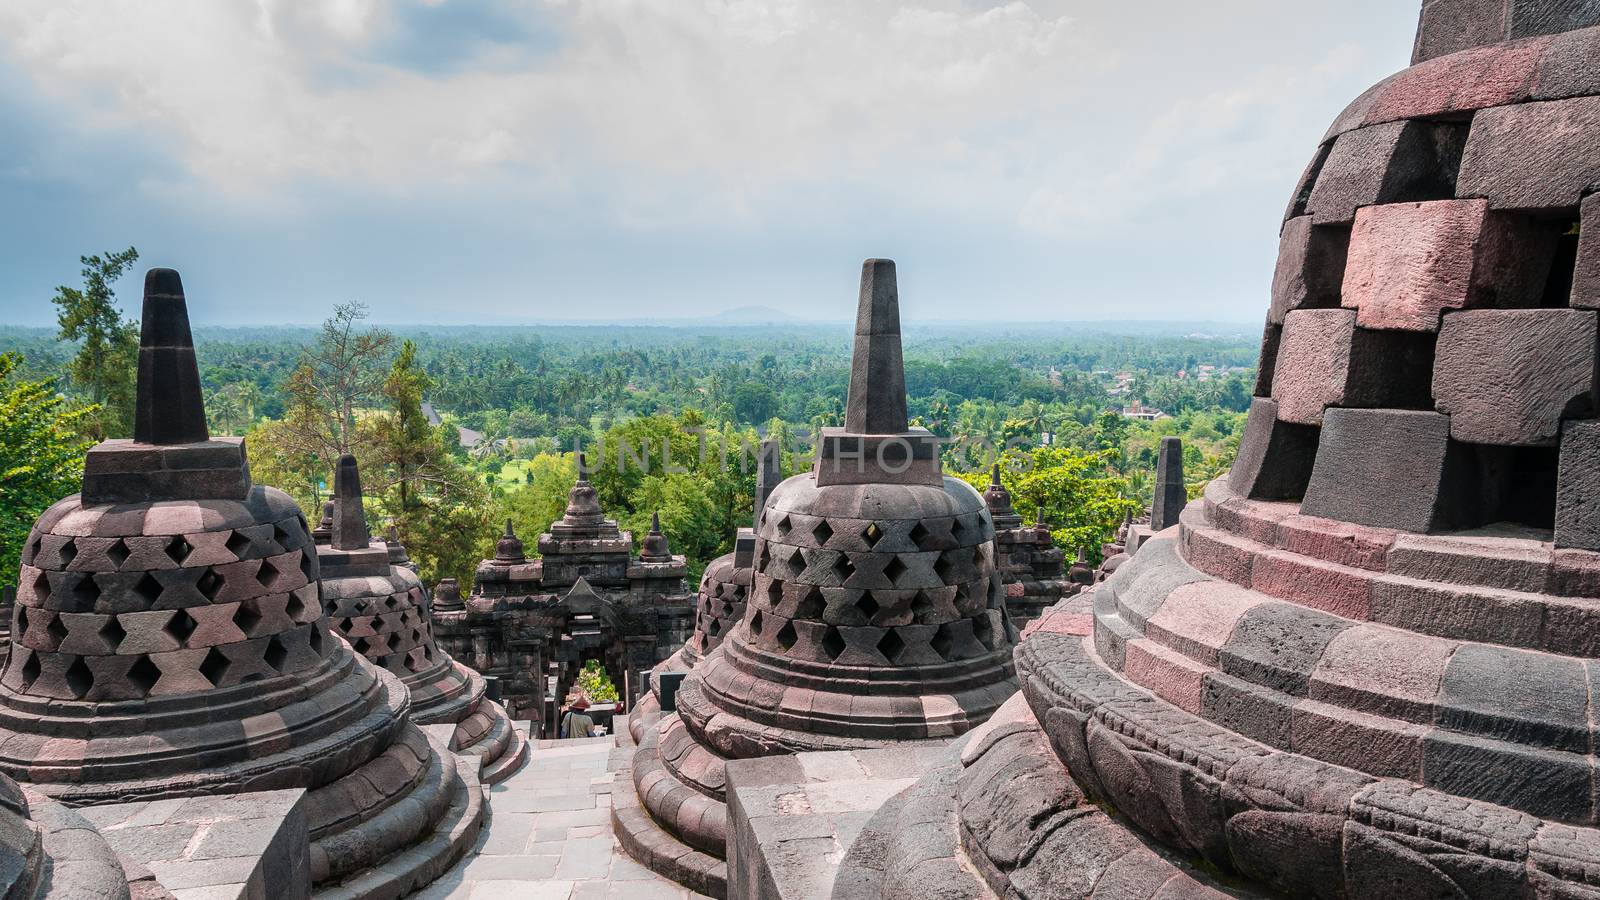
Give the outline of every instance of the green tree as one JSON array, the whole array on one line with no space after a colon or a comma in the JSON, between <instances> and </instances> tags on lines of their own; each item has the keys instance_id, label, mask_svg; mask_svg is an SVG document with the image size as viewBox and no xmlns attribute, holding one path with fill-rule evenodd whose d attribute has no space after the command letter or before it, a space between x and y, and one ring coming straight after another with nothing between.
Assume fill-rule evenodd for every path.
<instances>
[{"instance_id":1,"label":"green tree","mask_svg":"<svg viewBox=\"0 0 1600 900\"><path fill-rule=\"evenodd\" d=\"M375 496L397 529L426 584L447 576L468 583L479 559L482 539L491 529L489 493L473 471L457 461L450 451L453 430L448 426L433 427L421 410L422 400L432 381L416 363L416 344L405 340L381 386L389 410L373 417L362 431L366 491Z\"/></svg>"},{"instance_id":2,"label":"green tree","mask_svg":"<svg viewBox=\"0 0 1600 900\"><path fill-rule=\"evenodd\" d=\"M0 353L0 585L16 585L21 551L37 516L58 500L78 490L88 441L81 437L84 418L94 415L94 407L72 406L54 390L49 382L16 379L12 377L21 363L20 355Z\"/></svg>"},{"instance_id":3,"label":"green tree","mask_svg":"<svg viewBox=\"0 0 1600 900\"><path fill-rule=\"evenodd\" d=\"M393 347L393 336L383 329L358 327L367 316L367 308L361 303L338 304L332 317L325 321L315 345L306 352L284 388L289 397L286 436L294 442L294 450L315 455L324 461L329 472L340 455L357 451L357 413L381 396L388 376L380 364Z\"/></svg>"},{"instance_id":4,"label":"green tree","mask_svg":"<svg viewBox=\"0 0 1600 900\"><path fill-rule=\"evenodd\" d=\"M68 367L71 384L97 408L80 420L87 434L94 439L132 436L139 337L138 322L122 318L112 285L138 260L138 252L131 246L126 251L81 257L83 288L59 286L52 300L58 310L59 339L80 344Z\"/></svg>"},{"instance_id":5,"label":"green tree","mask_svg":"<svg viewBox=\"0 0 1600 900\"><path fill-rule=\"evenodd\" d=\"M591 659L585 662L578 675L577 684L580 691L593 703L611 703L619 700L619 692L600 661Z\"/></svg>"},{"instance_id":6,"label":"green tree","mask_svg":"<svg viewBox=\"0 0 1600 900\"><path fill-rule=\"evenodd\" d=\"M1042 447L1027 451L1009 450L1001 459L1001 481L1013 498L1014 506L1025 522L1034 522L1041 514L1057 544L1071 556L1081 549L1095 562L1101 560L1101 544L1113 533L1127 511L1137 508L1136 502L1126 499L1127 482L1112 471L1113 451L1085 452L1064 447ZM989 482L990 471L961 472L958 476L981 491Z\"/></svg>"}]
</instances>

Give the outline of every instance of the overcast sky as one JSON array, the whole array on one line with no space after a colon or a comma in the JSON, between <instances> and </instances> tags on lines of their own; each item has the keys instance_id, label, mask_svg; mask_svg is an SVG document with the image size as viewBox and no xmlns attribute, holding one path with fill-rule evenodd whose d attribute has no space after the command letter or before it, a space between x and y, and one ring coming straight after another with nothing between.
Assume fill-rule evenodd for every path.
<instances>
[{"instance_id":1,"label":"overcast sky","mask_svg":"<svg viewBox=\"0 0 1600 900\"><path fill-rule=\"evenodd\" d=\"M848 318L863 257L895 257L908 318L1259 320L1266 308L1278 221L1294 183L1332 117L1365 87L1408 62L1417 0L1035 0L1001 3L966 0L3 0L0 28L0 322L50 324L52 287L77 280L78 255L136 245L146 264L180 268L197 324L316 322L341 300L360 299L385 323L436 323L704 316L742 305L769 305L808 318ZM136 315L138 280L124 280L121 299Z\"/></svg>"}]
</instances>

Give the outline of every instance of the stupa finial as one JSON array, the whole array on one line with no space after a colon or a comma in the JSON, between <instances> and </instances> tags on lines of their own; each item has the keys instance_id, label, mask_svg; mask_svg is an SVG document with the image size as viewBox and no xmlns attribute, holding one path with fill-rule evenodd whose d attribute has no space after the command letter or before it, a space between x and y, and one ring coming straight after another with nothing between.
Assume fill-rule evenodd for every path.
<instances>
[{"instance_id":1,"label":"stupa finial","mask_svg":"<svg viewBox=\"0 0 1600 900\"><path fill-rule=\"evenodd\" d=\"M146 275L141 323L141 336L138 362L134 438L139 443L169 445L205 442L210 439L182 283L178 271L166 268L151 268Z\"/></svg>"},{"instance_id":2,"label":"stupa finial","mask_svg":"<svg viewBox=\"0 0 1600 900\"><path fill-rule=\"evenodd\" d=\"M863 264L845 423L846 432L858 434L899 434L908 431L908 425L895 262L885 259L869 259Z\"/></svg>"},{"instance_id":3,"label":"stupa finial","mask_svg":"<svg viewBox=\"0 0 1600 900\"><path fill-rule=\"evenodd\" d=\"M339 458L335 473L334 495L335 507L331 541L333 548L341 550L364 550L370 543L371 537L364 511L362 491L357 461L353 455L346 453Z\"/></svg>"}]
</instances>

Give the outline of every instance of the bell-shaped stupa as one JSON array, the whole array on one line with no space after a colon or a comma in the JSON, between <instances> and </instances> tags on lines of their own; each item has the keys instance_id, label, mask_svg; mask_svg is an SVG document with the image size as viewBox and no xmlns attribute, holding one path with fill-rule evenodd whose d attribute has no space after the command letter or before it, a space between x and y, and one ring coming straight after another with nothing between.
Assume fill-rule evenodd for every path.
<instances>
[{"instance_id":1,"label":"bell-shaped stupa","mask_svg":"<svg viewBox=\"0 0 1600 900\"><path fill-rule=\"evenodd\" d=\"M325 885L394 860L381 877L403 891L423 884L470 844L483 810L476 779L463 779L454 756L428 740L410 719L411 700L401 681L368 663L325 629L320 600L318 559L306 521L290 497L275 489L251 484L242 438L209 438L185 300L177 271L152 268L145 284L134 440L106 440L88 452L81 493L61 500L40 517L24 549L10 655L0 685L0 771L42 793L78 806L304 787L313 878Z\"/></svg>"},{"instance_id":2,"label":"bell-shaped stupa","mask_svg":"<svg viewBox=\"0 0 1600 900\"><path fill-rule=\"evenodd\" d=\"M316 547L322 572L322 602L327 623L359 653L401 679L412 697L412 717L419 725L450 724L457 726L448 745L453 752L475 758L481 763L480 779L492 784L514 772L526 753L526 740L515 730L503 706L488 698L484 677L459 663L438 647L434 638L430 595L399 546L396 528L390 527L392 542L372 538L366 519L358 464L353 454L340 457L334 477L333 519L329 542Z\"/></svg>"},{"instance_id":3,"label":"bell-shaped stupa","mask_svg":"<svg viewBox=\"0 0 1600 900\"><path fill-rule=\"evenodd\" d=\"M722 892L728 824L725 760L824 749L858 749L958 735L983 722L1016 688L1011 660L1015 631L1006 615L1004 591L995 558L994 525L983 497L965 482L942 474L937 438L908 425L894 262L869 259L863 268L845 427L824 430L814 470L785 479L767 497L756 522L752 580L742 621L723 642L691 670L675 693L676 715L665 715L643 738L634 759L634 784L643 807L618 806L623 843L649 864L697 889ZM648 828L662 829L689 852L658 854L659 836L644 836Z\"/></svg>"},{"instance_id":4,"label":"bell-shaped stupa","mask_svg":"<svg viewBox=\"0 0 1600 900\"><path fill-rule=\"evenodd\" d=\"M1550 0L1425 3L1412 66L1363 93L1332 125L1289 201L1252 407L1236 465L1185 508L1179 448L1164 445L1149 536L1130 528L1126 559L1088 597L1047 611L1016 653L1023 696L995 716L995 729L923 784L959 784L959 799L919 811L943 836L900 840L906 821L863 832L890 836L874 898L920 898L945 850L972 863L966 874L951 873L944 896L1454 898L1600 897L1600 794L1595 789L1600 651L1600 119L1600 5Z\"/></svg>"}]
</instances>

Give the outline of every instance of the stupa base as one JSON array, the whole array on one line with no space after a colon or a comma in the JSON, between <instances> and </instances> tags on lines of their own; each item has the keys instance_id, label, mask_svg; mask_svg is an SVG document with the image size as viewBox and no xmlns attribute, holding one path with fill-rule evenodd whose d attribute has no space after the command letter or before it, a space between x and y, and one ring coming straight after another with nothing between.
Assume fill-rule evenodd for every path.
<instances>
[{"instance_id":1,"label":"stupa base","mask_svg":"<svg viewBox=\"0 0 1600 900\"><path fill-rule=\"evenodd\" d=\"M618 734L619 752L629 761L617 771L618 789L613 792L612 825L620 844L635 861L663 876L703 894L719 898L727 898L727 868L721 852L726 830L726 805L687 786L663 763L659 750L659 726L678 724L676 714L668 714L664 722L657 707L655 720L640 730L643 740L637 747L631 746L632 723ZM692 846L680 833L679 829L697 836L698 846ZM654 811L645 804L647 799L654 801ZM670 829L663 821L674 823Z\"/></svg>"}]
</instances>

